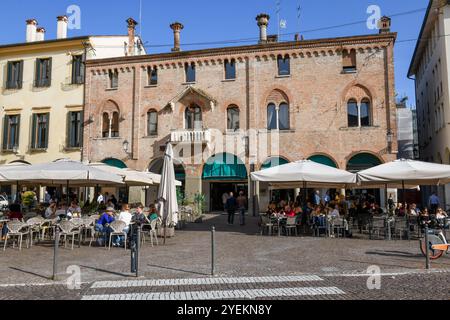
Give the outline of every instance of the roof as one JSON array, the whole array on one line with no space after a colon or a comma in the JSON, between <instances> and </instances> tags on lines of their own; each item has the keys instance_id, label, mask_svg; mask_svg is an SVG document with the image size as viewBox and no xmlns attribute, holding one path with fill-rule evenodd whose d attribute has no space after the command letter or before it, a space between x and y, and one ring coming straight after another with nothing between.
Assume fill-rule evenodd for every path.
<instances>
[{"instance_id":1,"label":"roof","mask_svg":"<svg viewBox=\"0 0 450 320\"><path fill-rule=\"evenodd\" d=\"M8 48L18 47L29 46L47 44L51 44L80 40L87 40L92 36L82 36L78 37L74 37L61 39L56 39L40 41L27 42L10 44L2 45L0 45L0 50Z\"/></svg>"},{"instance_id":2,"label":"roof","mask_svg":"<svg viewBox=\"0 0 450 320\"><path fill-rule=\"evenodd\" d=\"M416 74L418 64L422 56L422 52L425 48L427 43L427 39L426 34L429 30L428 31L427 27L431 26L427 23L437 16L436 11L431 9L435 8L435 9L439 8L441 2L444 1L445 5L450 4L450 0L429 0L429 2L418 39L410 65L408 72L408 78Z\"/></svg>"},{"instance_id":3,"label":"roof","mask_svg":"<svg viewBox=\"0 0 450 320\"><path fill-rule=\"evenodd\" d=\"M165 60L181 58L187 58L197 56L210 56L222 54L233 54L251 52L255 52L271 50L302 49L319 47L342 46L359 44L363 44L379 42L395 42L398 33L391 32L392 33L353 36L330 38L282 42L237 46L224 47L185 51L163 53L115 58L111 58L91 60L86 63L89 65L108 65L116 63L123 64L136 62Z\"/></svg>"}]
</instances>

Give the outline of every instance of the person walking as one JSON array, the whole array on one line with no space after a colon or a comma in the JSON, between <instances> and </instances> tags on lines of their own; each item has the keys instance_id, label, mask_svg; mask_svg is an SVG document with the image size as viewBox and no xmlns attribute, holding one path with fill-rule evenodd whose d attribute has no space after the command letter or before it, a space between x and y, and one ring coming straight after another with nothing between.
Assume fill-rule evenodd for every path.
<instances>
[{"instance_id":1,"label":"person walking","mask_svg":"<svg viewBox=\"0 0 450 320\"><path fill-rule=\"evenodd\" d=\"M233 225L234 223L234 217L237 205L237 201L235 197L234 196L233 192L230 192L229 196L226 202L226 207L228 214L228 225Z\"/></svg>"},{"instance_id":2,"label":"person walking","mask_svg":"<svg viewBox=\"0 0 450 320\"><path fill-rule=\"evenodd\" d=\"M245 196L243 191L240 191L239 196L237 199L237 204L240 215L240 225L243 226L245 225L245 214L247 203L247 197Z\"/></svg>"},{"instance_id":3,"label":"person walking","mask_svg":"<svg viewBox=\"0 0 450 320\"><path fill-rule=\"evenodd\" d=\"M224 192L222 195L222 200L223 204L224 212L227 212L227 208L226 208L228 197L229 199L229 196L227 192Z\"/></svg>"},{"instance_id":4,"label":"person walking","mask_svg":"<svg viewBox=\"0 0 450 320\"><path fill-rule=\"evenodd\" d=\"M440 200L436 193L437 192L433 192L429 199L429 207L431 212L430 213L434 215L439 207L440 207Z\"/></svg>"}]
</instances>

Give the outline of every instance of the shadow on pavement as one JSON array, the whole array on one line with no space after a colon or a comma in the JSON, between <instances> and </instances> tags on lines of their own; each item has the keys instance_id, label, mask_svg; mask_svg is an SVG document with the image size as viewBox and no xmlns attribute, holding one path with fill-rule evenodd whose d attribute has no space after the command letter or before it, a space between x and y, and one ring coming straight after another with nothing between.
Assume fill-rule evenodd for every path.
<instances>
[{"instance_id":1,"label":"shadow on pavement","mask_svg":"<svg viewBox=\"0 0 450 320\"><path fill-rule=\"evenodd\" d=\"M389 256L396 257L419 258L424 256L420 255L422 254L414 254L409 252L395 251L381 251L377 250L375 251L366 251L366 254L371 255Z\"/></svg>"},{"instance_id":2,"label":"shadow on pavement","mask_svg":"<svg viewBox=\"0 0 450 320\"><path fill-rule=\"evenodd\" d=\"M21 269L14 267L9 267L10 269L24 273L28 274L41 278L48 280L50 280L53 278L49 275L50 276L45 276L34 272Z\"/></svg>"},{"instance_id":3,"label":"shadow on pavement","mask_svg":"<svg viewBox=\"0 0 450 320\"><path fill-rule=\"evenodd\" d=\"M155 268L163 269L168 270L180 272L193 274L205 276L210 276L210 274L206 273L199 272L195 271L186 270L175 268L168 267L155 265L149 265L151 264L147 265L147 266Z\"/></svg>"},{"instance_id":4,"label":"shadow on pavement","mask_svg":"<svg viewBox=\"0 0 450 320\"><path fill-rule=\"evenodd\" d=\"M112 271L108 270L102 269L97 268L83 265L80 265L80 267L96 271L109 274L115 275L123 277L131 277L134 276L130 274L126 274Z\"/></svg>"}]
</instances>

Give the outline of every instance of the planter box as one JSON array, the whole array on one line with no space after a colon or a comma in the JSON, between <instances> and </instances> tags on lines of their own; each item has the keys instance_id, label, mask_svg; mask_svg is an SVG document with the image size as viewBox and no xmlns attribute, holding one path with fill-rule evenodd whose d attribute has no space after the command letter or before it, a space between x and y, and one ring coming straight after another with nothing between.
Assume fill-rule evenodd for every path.
<instances>
[{"instance_id":1,"label":"planter box","mask_svg":"<svg viewBox=\"0 0 450 320\"><path fill-rule=\"evenodd\" d=\"M174 237L175 233L175 228L166 228L166 237L169 238ZM164 237L164 228L160 227L162 228L157 229L158 238L159 237Z\"/></svg>"}]
</instances>

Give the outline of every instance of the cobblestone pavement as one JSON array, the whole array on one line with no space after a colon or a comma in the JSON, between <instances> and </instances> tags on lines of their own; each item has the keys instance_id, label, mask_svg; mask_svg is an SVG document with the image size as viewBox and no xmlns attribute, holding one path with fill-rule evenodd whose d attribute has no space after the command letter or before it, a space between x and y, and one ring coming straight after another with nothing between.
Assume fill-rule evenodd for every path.
<instances>
[{"instance_id":1,"label":"cobblestone pavement","mask_svg":"<svg viewBox=\"0 0 450 320\"><path fill-rule=\"evenodd\" d=\"M130 275L130 252L116 247L110 251L96 247L85 247L60 250L58 270L61 282L55 283L48 279L52 273L53 247L49 244L42 244L20 251L10 248L0 254L0 299L172 299L211 299L215 298L258 299L278 298L283 299L450 299L450 258L445 256L432 264L433 272L424 272L424 259L420 254L417 240L407 241L388 241L380 240L262 236L258 235L257 219L249 218L247 227L226 225L226 217L212 214L203 224L192 224L162 245L153 247L147 242L141 250L140 267L140 278L136 279ZM368 266L378 265L382 273L381 290L367 290L368 275L366 275ZM81 290L68 290L64 280L72 275L65 272L69 266L78 266L81 271ZM210 230L212 225L216 226L216 280L209 277L211 266ZM293 277L288 280L276 281L276 277ZM167 283L157 284L157 279L166 279ZM126 283L122 281L140 281Z\"/></svg>"}]
</instances>

